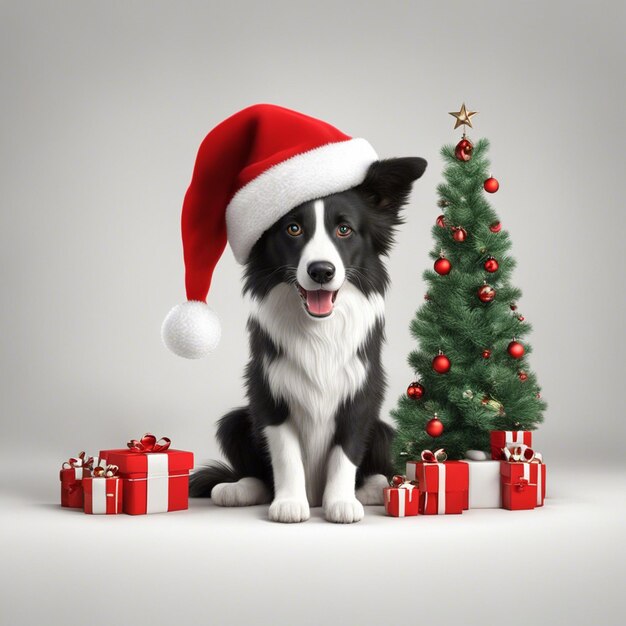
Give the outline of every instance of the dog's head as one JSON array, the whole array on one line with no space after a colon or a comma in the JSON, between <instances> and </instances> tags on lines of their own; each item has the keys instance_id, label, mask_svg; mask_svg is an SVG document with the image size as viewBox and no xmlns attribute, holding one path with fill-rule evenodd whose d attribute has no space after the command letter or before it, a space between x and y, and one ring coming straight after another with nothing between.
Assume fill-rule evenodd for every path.
<instances>
[{"instance_id":1,"label":"dog's head","mask_svg":"<svg viewBox=\"0 0 626 626\"><path fill-rule=\"evenodd\" d=\"M376 161L371 165L363 182L352 189L301 204L287 214L266 231L253 248L246 265L244 291L261 300L279 283L288 283L299 293L306 311L311 318L321 319L332 315L335 301L343 285L348 281L367 296L373 293L383 294L389 280L381 257L387 254L392 244L395 227L401 223L400 210L407 200L414 181L422 175L426 167L425 159L408 157Z\"/></svg>"}]
</instances>

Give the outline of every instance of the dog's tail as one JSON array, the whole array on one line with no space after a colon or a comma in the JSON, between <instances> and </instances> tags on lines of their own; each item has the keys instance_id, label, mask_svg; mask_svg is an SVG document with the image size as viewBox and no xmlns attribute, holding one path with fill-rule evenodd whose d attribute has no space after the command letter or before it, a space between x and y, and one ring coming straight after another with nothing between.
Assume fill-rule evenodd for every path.
<instances>
[{"instance_id":1,"label":"dog's tail","mask_svg":"<svg viewBox=\"0 0 626 626\"><path fill-rule=\"evenodd\" d=\"M194 472L190 477L189 486L189 497L210 497L213 487L220 483L231 482L236 482L240 477L234 469L224 463L217 461L212 461L207 465Z\"/></svg>"},{"instance_id":2,"label":"dog's tail","mask_svg":"<svg viewBox=\"0 0 626 626\"><path fill-rule=\"evenodd\" d=\"M213 461L192 474L190 478L189 493L191 497L209 497L214 486L220 483L235 482L244 477L251 476L262 478L267 474L258 447L254 442L250 414L248 407L243 407L230 411L218 421L217 438L221 448L231 465L217 461Z\"/></svg>"}]
</instances>

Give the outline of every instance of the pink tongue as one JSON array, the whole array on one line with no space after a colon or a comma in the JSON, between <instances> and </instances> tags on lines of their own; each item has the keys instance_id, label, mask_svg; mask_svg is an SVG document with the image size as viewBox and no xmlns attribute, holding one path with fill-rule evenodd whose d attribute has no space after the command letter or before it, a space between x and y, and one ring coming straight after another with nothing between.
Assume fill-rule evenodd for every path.
<instances>
[{"instance_id":1,"label":"pink tongue","mask_svg":"<svg viewBox=\"0 0 626 626\"><path fill-rule=\"evenodd\" d=\"M310 312L315 315L328 315L333 309L333 301L332 303L333 292L324 290L319 290L315 291L306 291L306 295L307 307Z\"/></svg>"}]
</instances>

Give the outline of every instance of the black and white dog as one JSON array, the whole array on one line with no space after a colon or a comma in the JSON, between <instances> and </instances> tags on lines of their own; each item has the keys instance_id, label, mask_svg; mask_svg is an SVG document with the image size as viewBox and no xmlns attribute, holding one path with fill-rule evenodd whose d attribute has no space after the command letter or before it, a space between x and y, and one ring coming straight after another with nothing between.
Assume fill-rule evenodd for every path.
<instances>
[{"instance_id":1,"label":"black and white dog","mask_svg":"<svg viewBox=\"0 0 626 626\"><path fill-rule=\"evenodd\" d=\"M301 204L275 223L256 243L246 264L244 293L250 294L253 308L248 323L251 355L246 372L248 406L227 413L219 422L218 439L230 466L215 462L192 475L190 489L191 496L209 496L221 506L244 506L270 502L269 519L282 522L302 522L310 517L310 506L323 506L326 520L347 524L363 519L363 504L382 504L382 491L392 470L389 453L392 429L378 418L386 384L381 361L381 346L384 339L384 296L389 280L382 258L390 251L395 227L402 222L399 214L410 193L413 182L423 174L427 162L420 158L399 158L373 162L362 184L346 191Z\"/></svg>"}]
</instances>

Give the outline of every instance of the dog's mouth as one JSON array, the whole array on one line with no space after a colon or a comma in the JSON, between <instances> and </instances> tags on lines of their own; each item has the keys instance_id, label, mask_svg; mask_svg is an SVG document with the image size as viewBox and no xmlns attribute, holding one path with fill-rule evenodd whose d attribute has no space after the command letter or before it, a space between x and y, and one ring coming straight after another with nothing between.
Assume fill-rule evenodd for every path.
<instances>
[{"instance_id":1,"label":"dog's mouth","mask_svg":"<svg viewBox=\"0 0 626 626\"><path fill-rule=\"evenodd\" d=\"M329 316L333 311L334 305L338 291L318 290L307 290L297 284L298 290L304 305L306 311L311 317L321 318Z\"/></svg>"}]
</instances>

